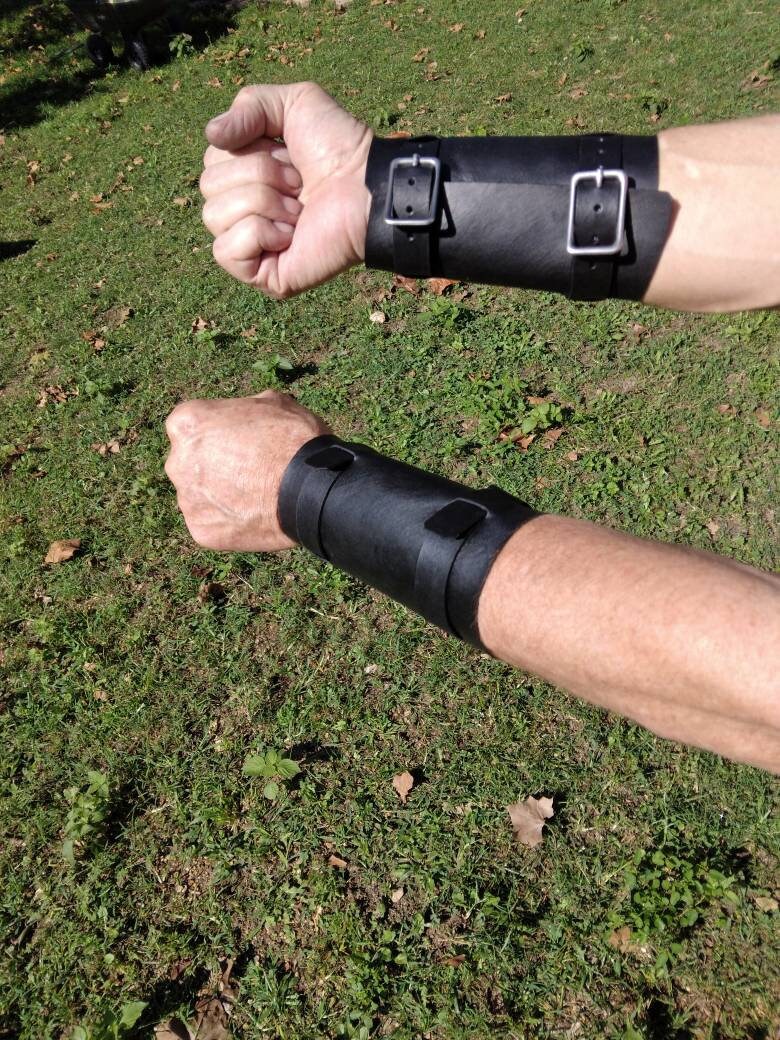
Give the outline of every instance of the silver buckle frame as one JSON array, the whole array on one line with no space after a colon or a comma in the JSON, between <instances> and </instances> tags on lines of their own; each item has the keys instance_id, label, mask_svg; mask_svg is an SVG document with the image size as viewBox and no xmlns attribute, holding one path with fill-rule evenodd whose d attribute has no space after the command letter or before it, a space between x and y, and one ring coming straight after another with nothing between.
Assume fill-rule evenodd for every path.
<instances>
[{"instance_id":1,"label":"silver buckle frame","mask_svg":"<svg viewBox=\"0 0 780 1040\"><path fill-rule=\"evenodd\" d=\"M628 179L624 170L598 168L594 170L577 172L571 179L566 248L568 254L575 256L604 256L618 254L623 247L625 235L625 220L628 185ZM577 185L582 181L595 180L597 188L600 190L605 179L617 180L619 187L619 197L614 239L610 243L603 245L594 244L579 246L575 243L574 228Z\"/></svg>"},{"instance_id":2,"label":"silver buckle frame","mask_svg":"<svg viewBox=\"0 0 780 1040\"><path fill-rule=\"evenodd\" d=\"M435 157L427 157L414 153L413 157L399 157L392 160L389 169L387 196L384 218L385 223L390 226L407 227L430 227L436 222L441 176L441 164L439 159ZM433 170L433 177L428 212L425 217L415 218L396 216L393 204L394 187L397 170L410 168L415 169L425 165Z\"/></svg>"}]
</instances>

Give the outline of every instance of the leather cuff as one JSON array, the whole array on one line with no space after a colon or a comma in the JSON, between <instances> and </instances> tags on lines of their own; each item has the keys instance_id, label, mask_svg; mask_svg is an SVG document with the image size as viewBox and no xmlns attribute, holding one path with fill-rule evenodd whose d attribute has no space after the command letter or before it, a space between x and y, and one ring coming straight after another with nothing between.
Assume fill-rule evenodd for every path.
<instances>
[{"instance_id":1,"label":"leather cuff","mask_svg":"<svg viewBox=\"0 0 780 1040\"><path fill-rule=\"evenodd\" d=\"M342 441L328 434L307 442L290 462L283 478L279 499L279 521L286 534L325 560L410 607L446 631L482 648L476 623L480 592L496 555L518 527L537 515L529 506L496 487L476 491L383 456L363 445Z\"/></svg>"},{"instance_id":2,"label":"leather cuff","mask_svg":"<svg viewBox=\"0 0 780 1040\"><path fill-rule=\"evenodd\" d=\"M463 280L560 292L576 299L643 298L666 241L672 214L672 196L658 190L658 140L653 136L599 135L540 137L373 139L368 159L365 182L372 196L366 243L366 265L414 277L443 276Z\"/></svg>"}]
</instances>

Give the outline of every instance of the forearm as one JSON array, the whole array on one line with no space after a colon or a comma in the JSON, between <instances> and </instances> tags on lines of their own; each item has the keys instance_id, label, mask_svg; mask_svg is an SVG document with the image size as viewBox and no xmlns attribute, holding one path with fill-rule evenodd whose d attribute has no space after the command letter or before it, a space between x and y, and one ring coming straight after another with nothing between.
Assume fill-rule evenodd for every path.
<instances>
[{"instance_id":1,"label":"forearm","mask_svg":"<svg viewBox=\"0 0 780 1040\"><path fill-rule=\"evenodd\" d=\"M651 304L683 310L725 311L780 306L780 114L728 122L671 129L659 133L659 189L670 193L675 201L675 217L664 249L644 300Z\"/></svg>"},{"instance_id":2,"label":"forearm","mask_svg":"<svg viewBox=\"0 0 780 1040\"><path fill-rule=\"evenodd\" d=\"M627 716L661 735L700 746L780 773L780 579L709 554L641 540L584 522L546 515L521 528L499 555L485 582L479 606L479 630L484 643L498 658L541 676L584 699Z\"/></svg>"}]
</instances>

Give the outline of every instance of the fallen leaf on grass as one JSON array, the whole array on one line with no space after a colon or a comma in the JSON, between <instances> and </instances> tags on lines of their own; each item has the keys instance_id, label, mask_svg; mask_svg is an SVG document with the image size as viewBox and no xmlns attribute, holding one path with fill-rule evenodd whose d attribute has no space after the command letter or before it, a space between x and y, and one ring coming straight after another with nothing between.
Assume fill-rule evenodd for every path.
<instances>
[{"instance_id":1,"label":"fallen leaf on grass","mask_svg":"<svg viewBox=\"0 0 780 1040\"><path fill-rule=\"evenodd\" d=\"M587 95L588 91L584 87L580 86L576 86L571 90L569 95L572 100L578 100Z\"/></svg>"},{"instance_id":2,"label":"fallen leaf on grass","mask_svg":"<svg viewBox=\"0 0 780 1040\"><path fill-rule=\"evenodd\" d=\"M64 539L52 542L49 547L45 558L44 563L49 564L58 564L70 560L77 552L81 546L81 539Z\"/></svg>"},{"instance_id":3,"label":"fallen leaf on grass","mask_svg":"<svg viewBox=\"0 0 780 1040\"><path fill-rule=\"evenodd\" d=\"M399 888L391 891L391 902L394 904L398 904L404 896L404 888Z\"/></svg>"},{"instance_id":4,"label":"fallen leaf on grass","mask_svg":"<svg viewBox=\"0 0 780 1040\"><path fill-rule=\"evenodd\" d=\"M756 906L762 911L766 913L772 913L777 911L779 907L778 901L772 897L758 896L752 896L753 900Z\"/></svg>"},{"instance_id":5,"label":"fallen leaf on grass","mask_svg":"<svg viewBox=\"0 0 780 1040\"><path fill-rule=\"evenodd\" d=\"M754 415L759 424L763 429L768 430L771 424L771 419L769 411L767 409L759 408L754 413Z\"/></svg>"},{"instance_id":6,"label":"fallen leaf on grass","mask_svg":"<svg viewBox=\"0 0 780 1040\"><path fill-rule=\"evenodd\" d=\"M197 1013L194 1036L198 1040L230 1040L229 1021L227 1011L219 997L213 996L200 999L196 1005Z\"/></svg>"},{"instance_id":7,"label":"fallen leaf on grass","mask_svg":"<svg viewBox=\"0 0 780 1040\"><path fill-rule=\"evenodd\" d=\"M335 854L331 854L328 858L328 864L335 869L344 870L348 869L348 862Z\"/></svg>"},{"instance_id":8,"label":"fallen leaf on grass","mask_svg":"<svg viewBox=\"0 0 780 1040\"><path fill-rule=\"evenodd\" d=\"M771 77L757 69L755 69L743 80L740 86L741 91L745 92L763 89L772 81Z\"/></svg>"},{"instance_id":9,"label":"fallen leaf on grass","mask_svg":"<svg viewBox=\"0 0 780 1040\"><path fill-rule=\"evenodd\" d=\"M461 32L464 27L464 23L456 23L448 27L448 31L452 33L457 33Z\"/></svg>"},{"instance_id":10,"label":"fallen leaf on grass","mask_svg":"<svg viewBox=\"0 0 780 1040\"><path fill-rule=\"evenodd\" d=\"M109 454L119 454L121 447L119 440L115 438L105 443L95 442L90 445L91 449L95 451L103 457L107 456Z\"/></svg>"},{"instance_id":11,"label":"fallen leaf on grass","mask_svg":"<svg viewBox=\"0 0 780 1040\"><path fill-rule=\"evenodd\" d=\"M393 777L392 783L402 803L406 804L408 796L414 785L414 778L410 772L405 771Z\"/></svg>"},{"instance_id":12,"label":"fallen leaf on grass","mask_svg":"<svg viewBox=\"0 0 780 1040\"><path fill-rule=\"evenodd\" d=\"M191 323L191 332L196 333L201 332L213 327L213 323L198 315Z\"/></svg>"},{"instance_id":13,"label":"fallen leaf on grass","mask_svg":"<svg viewBox=\"0 0 780 1040\"><path fill-rule=\"evenodd\" d=\"M561 426L557 428L552 428L546 431L542 437L542 442L546 448L552 448L565 431Z\"/></svg>"},{"instance_id":14,"label":"fallen leaf on grass","mask_svg":"<svg viewBox=\"0 0 780 1040\"><path fill-rule=\"evenodd\" d=\"M624 925L611 933L608 938L608 944L624 953L629 948L632 933L630 927Z\"/></svg>"},{"instance_id":15,"label":"fallen leaf on grass","mask_svg":"<svg viewBox=\"0 0 780 1040\"><path fill-rule=\"evenodd\" d=\"M189 197L180 196L173 199L173 205L180 207L189 207L192 203Z\"/></svg>"},{"instance_id":16,"label":"fallen leaf on grass","mask_svg":"<svg viewBox=\"0 0 780 1040\"><path fill-rule=\"evenodd\" d=\"M736 414L736 410L732 404L726 403L721 403L716 407L716 411L720 414L725 415L732 415Z\"/></svg>"},{"instance_id":17,"label":"fallen leaf on grass","mask_svg":"<svg viewBox=\"0 0 780 1040\"><path fill-rule=\"evenodd\" d=\"M369 322L376 324L381 324L386 322L386 315L382 310L377 310L372 312L369 316Z\"/></svg>"},{"instance_id":18,"label":"fallen leaf on grass","mask_svg":"<svg viewBox=\"0 0 780 1040\"><path fill-rule=\"evenodd\" d=\"M543 828L546 820L554 816L553 799L544 797L540 798L529 796L524 801L511 804L507 808L516 839L523 844L530 847L534 847L543 842Z\"/></svg>"},{"instance_id":19,"label":"fallen leaf on grass","mask_svg":"<svg viewBox=\"0 0 780 1040\"><path fill-rule=\"evenodd\" d=\"M134 315L134 311L132 307L121 305L117 305L105 312L103 316L103 320L107 328L116 329L122 326Z\"/></svg>"},{"instance_id":20,"label":"fallen leaf on grass","mask_svg":"<svg viewBox=\"0 0 780 1040\"><path fill-rule=\"evenodd\" d=\"M536 434L531 434L518 438L515 442L519 450L523 451L527 451L530 446L535 440L537 436Z\"/></svg>"},{"instance_id":21,"label":"fallen leaf on grass","mask_svg":"<svg viewBox=\"0 0 780 1040\"><path fill-rule=\"evenodd\" d=\"M385 135L389 139L406 139L412 137L411 132L407 131L395 131Z\"/></svg>"},{"instance_id":22,"label":"fallen leaf on grass","mask_svg":"<svg viewBox=\"0 0 780 1040\"><path fill-rule=\"evenodd\" d=\"M442 295L452 286L458 284L456 280L444 278L429 278L427 281L427 287L429 291L438 296Z\"/></svg>"},{"instance_id":23,"label":"fallen leaf on grass","mask_svg":"<svg viewBox=\"0 0 780 1040\"><path fill-rule=\"evenodd\" d=\"M497 103L506 103L512 100L512 95L511 91L506 93L502 94L495 97L494 100Z\"/></svg>"},{"instance_id":24,"label":"fallen leaf on grass","mask_svg":"<svg viewBox=\"0 0 780 1040\"><path fill-rule=\"evenodd\" d=\"M413 56L411 60L418 63L424 61L426 57L430 51L430 47L423 47Z\"/></svg>"},{"instance_id":25,"label":"fallen leaf on grass","mask_svg":"<svg viewBox=\"0 0 780 1040\"><path fill-rule=\"evenodd\" d=\"M720 530L720 525L716 520L707 521L705 525L714 541Z\"/></svg>"},{"instance_id":26,"label":"fallen leaf on grass","mask_svg":"<svg viewBox=\"0 0 780 1040\"><path fill-rule=\"evenodd\" d=\"M577 451L572 450L565 455L566 460L573 462L579 460L579 455Z\"/></svg>"},{"instance_id":27,"label":"fallen leaf on grass","mask_svg":"<svg viewBox=\"0 0 780 1040\"><path fill-rule=\"evenodd\" d=\"M70 398L78 396L78 387L66 390L60 385L47 385L42 390L36 403L38 408L43 408L51 402L58 404L64 403Z\"/></svg>"},{"instance_id":28,"label":"fallen leaf on grass","mask_svg":"<svg viewBox=\"0 0 780 1040\"><path fill-rule=\"evenodd\" d=\"M90 344L95 352L99 352L106 346L106 340L98 335L97 331L93 329L87 329L82 334L82 339L86 342Z\"/></svg>"},{"instance_id":29,"label":"fallen leaf on grass","mask_svg":"<svg viewBox=\"0 0 780 1040\"><path fill-rule=\"evenodd\" d=\"M412 278L401 275L395 275L392 282L392 287L403 289L413 295L418 296L420 292L420 288L417 280Z\"/></svg>"},{"instance_id":30,"label":"fallen leaf on grass","mask_svg":"<svg viewBox=\"0 0 780 1040\"><path fill-rule=\"evenodd\" d=\"M460 954L458 955L447 956L438 959L438 963L442 965L454 967L458 967L464 963L465 959L465 954Z\"/></svg>"},{"instance_id":31,"label":"fallen leaf on grass","mask_svg":"<svg viewBox=\"0 0 780 1040\"><path fill-rule=\"evenodd\" d=\"M155 1040L193 1040L193 1035L188 1027L178 1019L169 1019L168 1021L158 1024L155 1028L154 1032Z\"/></svg>"},{"instance_id":32,"label":"fallen leaf on grass","mask_svg":"<svg viewBox=\"0 0 780 1040\"><path fill-rule=\"evenodd\" d=\"M203 582L198 589L197 598L201 604L212 603L220 603L227 597L223 586L217 582Z\"/></svg>"}]
</instances>

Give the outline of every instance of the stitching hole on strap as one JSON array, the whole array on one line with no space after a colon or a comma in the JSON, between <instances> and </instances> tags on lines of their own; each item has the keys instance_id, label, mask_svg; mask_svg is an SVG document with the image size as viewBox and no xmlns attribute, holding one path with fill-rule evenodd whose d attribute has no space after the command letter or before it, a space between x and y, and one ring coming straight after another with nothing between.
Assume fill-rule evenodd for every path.
<instances>
[{"instance_id":1,"label":"stitching hole on strap","mask_svg":"<svg viewBox=\"0 0 780 1040\"><path fill-rule=\"evenodd\" d=\"M599 243L599 236L595 235L592 238L592 244L596 245L597 244Z\"/></svg>"},{"instance_id":2,"label":"stitching hole on strap","mask_svg":"<svg viewBox=\"0 0 780 1040\"><path fill-rule=\"evenodd\" d=\"M410 204L405 207L407 215L408 214L412 214L414 211L413 207Z\"/></svg>"},{"instance_id":3,"label":"stitching hole on strap","mask_svg":"<svg viewBox=\"0 0 780 1040\"><path fill-rule=\"evenodd\" d=\"M599 213L597 212L601 212L602 208L602 206L600 203L596 203L593 207L593 211Z\"/></svg>"},{"instance_id":4,"label":"stitching hole on strap","mask_svg":"<svg viewBox=\"0 0 780 1040\"><path fill-rule=\"evenodd\" d=\"M408 181L408 185L410 186L414 186L416 182L414 178L409 178Z\"/></svg>"}]
</instances>

